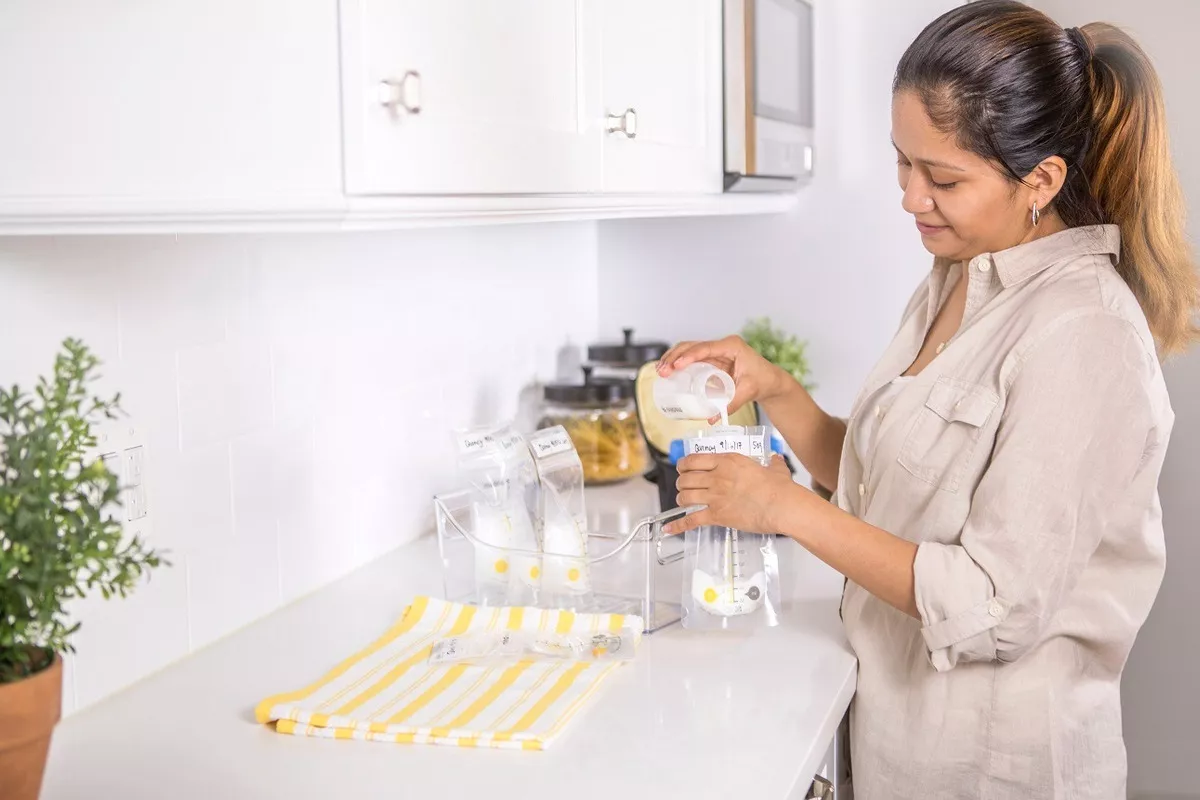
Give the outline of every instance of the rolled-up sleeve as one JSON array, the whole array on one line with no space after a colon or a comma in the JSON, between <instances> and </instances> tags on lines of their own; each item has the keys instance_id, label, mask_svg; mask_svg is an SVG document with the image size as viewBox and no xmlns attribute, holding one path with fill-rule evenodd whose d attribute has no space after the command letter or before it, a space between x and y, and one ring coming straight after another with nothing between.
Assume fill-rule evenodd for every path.
<instances>
[{"instance_id":1,"label":"rolled-up sleeve","mask_svg":"<svg viewBox=\"0 0 1200 800\"><path fill-rule=\"evenodd\" d=\"M931 664L941 672L963 662L1018 659L1038 643L1047 625L1113 523L1141 465L1154 422L1147 388L1152 374L1152 356L1132 325L1116 316L1097 312L1061 323L1016 363L990 461L975 491L959 544L920 543L914 566L915 593Z\"/></svg>"}]
</instances>

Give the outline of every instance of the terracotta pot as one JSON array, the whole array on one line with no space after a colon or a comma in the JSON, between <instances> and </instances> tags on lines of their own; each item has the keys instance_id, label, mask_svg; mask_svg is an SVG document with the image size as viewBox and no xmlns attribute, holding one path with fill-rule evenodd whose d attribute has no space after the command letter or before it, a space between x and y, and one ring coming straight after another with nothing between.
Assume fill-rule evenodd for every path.
<instances>
[{"instance_id":1,"label":"terracotta pot","mask_svg":"<svg viewBox=\"0 0 1200 800\"><path fill-rule=\"evenodd\" d=\"M0 782L5 800L38 800L53 729L61 717L62 659L56 656L52 664L34 675L14 683L0 684Z\"/></svg>"}]
</instances>

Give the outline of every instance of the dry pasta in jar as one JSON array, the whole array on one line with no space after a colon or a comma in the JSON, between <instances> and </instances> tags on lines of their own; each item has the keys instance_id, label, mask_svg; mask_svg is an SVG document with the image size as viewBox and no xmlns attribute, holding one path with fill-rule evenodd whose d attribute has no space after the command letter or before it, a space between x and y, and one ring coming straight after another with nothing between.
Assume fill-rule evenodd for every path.
<instances>
[{"instance_id":1,"label":"dry pasta in jar","mask_svg":"<svg viewBox=\"0 0 1200 800\"><path fill-rule=\"evenodd\" d=\"M580 384L548 384L544 390L544 401L539 428L561 425L571 438L582 464L585 483L590 486L620 482L644 474L648 467L648 455L635 408L632 383L624 381L594 380L585 370L585 381Z\"/></svg>"}]
</instances>

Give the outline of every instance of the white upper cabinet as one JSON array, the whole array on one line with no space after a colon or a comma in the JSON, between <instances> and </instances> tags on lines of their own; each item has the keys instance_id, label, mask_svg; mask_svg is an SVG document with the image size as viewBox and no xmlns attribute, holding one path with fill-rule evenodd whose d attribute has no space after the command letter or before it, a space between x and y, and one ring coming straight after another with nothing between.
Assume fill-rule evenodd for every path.
<instances>
[{"instance_id":1,"label":"white upper cabinet","mask_svg":"<svg viewBox=\"0 0 1200 800\"><path fill-rule=\"evenodd\" d=\"M701 193L722 191L721 0L592 0L591 13L600 26L599 59L588 60L589 67L601 70L603 124L605 129L603 183L605 192Z\"/></svg>"},{"instance_id":2,"label":"white upper cabinet","mask_svg":"<svg viewBox=\"0 0 1200 800\"><path fill-rule=\"evenodd\" d=\"M114 209L283 209L326 205L342 196L336 0L156 0L136 3L89 0L5 0L0 3L0 207L107 210Z\"/></svg>"},{"instance_id":3,"label":"white upper cabinet","mask_svg":"<svg viewBox=\"0 0 1200 800\"><path fill-rule=\"evenodd\" d=\"M0 233L99 233L376 228L479 222L744 213L780 210L789 200L723 195L721 0L6 0L0 0Z\"/></svg>"},{"instance_id":4,"label":"white upper cabinet","mask_svg":"<svg viewBox=\"0 0 1200 800\"><path fill-rule=\"evenodd\" d=\"M587 130L580 60L580 5L572 0L345 0L341 3L346 186L349 194L505 194L589 192L599 190L599 129Z\"/></svg>"}]
</instances>

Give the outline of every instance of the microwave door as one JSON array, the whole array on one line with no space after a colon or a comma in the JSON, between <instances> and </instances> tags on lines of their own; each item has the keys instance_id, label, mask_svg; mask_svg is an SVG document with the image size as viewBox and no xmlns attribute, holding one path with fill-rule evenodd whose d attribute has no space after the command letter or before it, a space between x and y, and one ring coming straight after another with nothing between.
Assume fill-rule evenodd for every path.
<instances>
[{"instance_id":1,"label":"microwave door","mask_svg":"<svg viewBox=\"0 0 1200 800\"><path fill-rule=\"evenodd\" d=\"M805 0L724 0L725 159L726 191L786 191L812 176L814 156L813 47L813 7Z\"/></svg>"}]
</instances>

